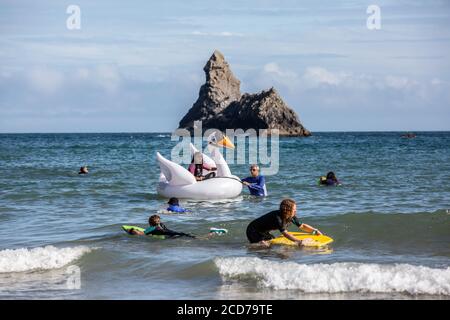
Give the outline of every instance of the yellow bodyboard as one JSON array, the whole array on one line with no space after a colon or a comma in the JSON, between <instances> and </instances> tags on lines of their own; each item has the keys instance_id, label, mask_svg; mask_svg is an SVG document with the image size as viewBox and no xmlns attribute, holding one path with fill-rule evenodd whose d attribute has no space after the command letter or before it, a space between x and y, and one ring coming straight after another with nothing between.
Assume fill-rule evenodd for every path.
<instances>
[{"instance_id":1,"label":"yellow bodyboard","mask_svg":"<svg viewBox=\"0 0 450 320\"><path fill-rule=\"evenodd\" d=\"M305 242L304 246L309 247L320 247L324 246L333 242L333 239L325 235L314 235L306 233L296 232L288 232L296 238L300 240L311 239L311 241ZM296 243L288 239L282 235L279 235L281 236L275 238L270 241L271 244L280 245L296 245Z\"/></svg>"}]
</instances>

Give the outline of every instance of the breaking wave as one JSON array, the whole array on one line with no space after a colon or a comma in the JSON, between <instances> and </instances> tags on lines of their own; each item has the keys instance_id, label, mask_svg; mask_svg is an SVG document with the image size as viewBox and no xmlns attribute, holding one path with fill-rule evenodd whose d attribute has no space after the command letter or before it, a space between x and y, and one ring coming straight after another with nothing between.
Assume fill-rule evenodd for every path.
<instances>
[{"instance_id":1,"label":"breaking wave","mask_svg":"<svg viewBox=\"0 0 450 320\"><path fill-rule=\"evenodd\" d=\"M39 247L31 249L25 248L0 250L0 273L17 272L22 272L38 270L47 270L60 268L78 259L86 253L90 252L92 249L84 246L80 246L63 248L57 248L53 246L47 246L43 247Z\"/></svg>"},{"instance_id":2,"label":"breaking wave","mask_svg":"<svg viewBox=\"0 0 450 320\"><path fill-rule=\"evenodd\" d=\"M299 290L306 293L333 293L354 292L377 293L392 293L396 292L417 295L425 294L432 295L450 295L450 267L442 269L406 264L377 264L355 263L350 262L326 264L303 264L292 262L281 262L265 260L258 258L235 257L237 258L218 258L214 260L221 276L225 278L243 280L255 280L259 286L278 290L289 289Z\"/></svg>"}]
</instances>

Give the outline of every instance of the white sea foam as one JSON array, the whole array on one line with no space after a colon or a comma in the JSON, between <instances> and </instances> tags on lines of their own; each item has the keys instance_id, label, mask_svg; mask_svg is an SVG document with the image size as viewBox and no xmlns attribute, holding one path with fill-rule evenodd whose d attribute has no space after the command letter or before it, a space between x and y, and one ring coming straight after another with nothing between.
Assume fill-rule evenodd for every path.
<instances>
[{"instance_id":1,"label":"white sea foam","mask_svg":"<svg viewBox=\"0 0 450 320\"><path fill-rule=\"evenodd\" d=\"M377 264L355 263L350 262L327 264L301 264L293 262L281 262L265 260L257 258L235 257L237 258L216 258L215 262L221 275L226 278L237 279L253 279L257 281L258 285L275 289L294 289L309 293L332 293L355 292L383 293L400 292L415 295L423 294L436 295L450 295L450 267L444 269L432 268L407 264Z\"/></svg>"},{"instance_id":2,"label":"white sea foam","mask_svg":"<svg viewBox=\"0 0 450 320\"><path fill-rule=\"evenodd\" d=\"M47 246L43 247L39 247L31 249L25 248L0 250L0 273L16 272L20 272L36 270L47 270L60 268L80 258L84 254L90 252L92 249L85 246L81 246L62 248L57 248L53 246Z\"/></svg>"}]
</instances>

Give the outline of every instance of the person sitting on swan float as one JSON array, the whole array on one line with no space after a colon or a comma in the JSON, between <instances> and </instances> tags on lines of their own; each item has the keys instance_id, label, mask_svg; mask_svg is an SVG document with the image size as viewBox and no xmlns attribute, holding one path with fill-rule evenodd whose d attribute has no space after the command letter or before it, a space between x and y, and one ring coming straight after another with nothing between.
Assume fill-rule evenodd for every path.
<instances>
[{"instance_id":1,"label":"person sitting on swan float","mask_svg":"<svg viewBox=\"0 0 450 320\"><path fill-rule=\"evenodd\" d=\"M237 197L242 191L242 183L240 178L232 174L230 169L227 164L220 151L220 147L235 149L234 144L222 133L218 130L214 130L207 138L208 144L207 149L210 155L202 154L203 159L203 163L212 168L217 168L214 179L196 179L192 173L184 167L163 157L159 152L155 153L161 170L157 190L158 194L167 198L175 197L181 199L211 200L212 199L228 199ZM192 155L200 151L190 142L190 149Z\"/></svg>"},{"instance_id":2,"label":"person sitting on swan float","mask_svg":"<svg viewBox=\"0 0 450 320\"><path fill-rule=\"evenodd\" d=\"M260 170L258 164L255 164L251 165L250 170L251 176L243 179L241 180L243 184L247 186L249 190L251 195L256 196L267 196L267 191L265 183L265 178L264 176L259 174Z\"/></svg>"},{"instance_id":3,"label":"person sitting on swan float","mask_svg":"<svg viewBox=\"0 0 450 320\"><path fill-rule=\"evenodd\" d=\"M203 162L203 156L201 152L195 152L192 158L191 164L190 164L188 169L194 176L197 181L200 181L215 177L216 176L216 172L211 172L205 175L203 175L203 170L214 171L218 170L217 169L216 167L212 167Z\"/></svg>"}]
</instances>

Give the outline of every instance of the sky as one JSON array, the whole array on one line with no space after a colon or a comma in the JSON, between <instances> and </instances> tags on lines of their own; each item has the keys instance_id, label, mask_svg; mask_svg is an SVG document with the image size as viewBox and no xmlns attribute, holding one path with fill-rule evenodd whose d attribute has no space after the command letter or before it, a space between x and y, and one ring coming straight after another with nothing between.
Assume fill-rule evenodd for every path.
<instances>
[{"instance_id":1,"label":"sky","mask_svg":"<svg viewBox=\"0 0 450 320\"><path fill-rule=\"evenodd\" d=\"M295 110L304 126L312 131L407 131L450 130L450 0L412 1L287 1L283 0L227 1L116 1L46 0L40 1L0 0L0 132L170 132L177 128L179 121L197 99L200 86L205 82L203 67L215 49L223 53L236 77L241 80L241 92L255 93L274 86L288 105ZM367 27L367 7L376 4L380 9L380 29L372 30ZM80 29L68 29L67 21L71 14L66 12L70 4L80 7Z\"/></svg>"}]
</instances>

